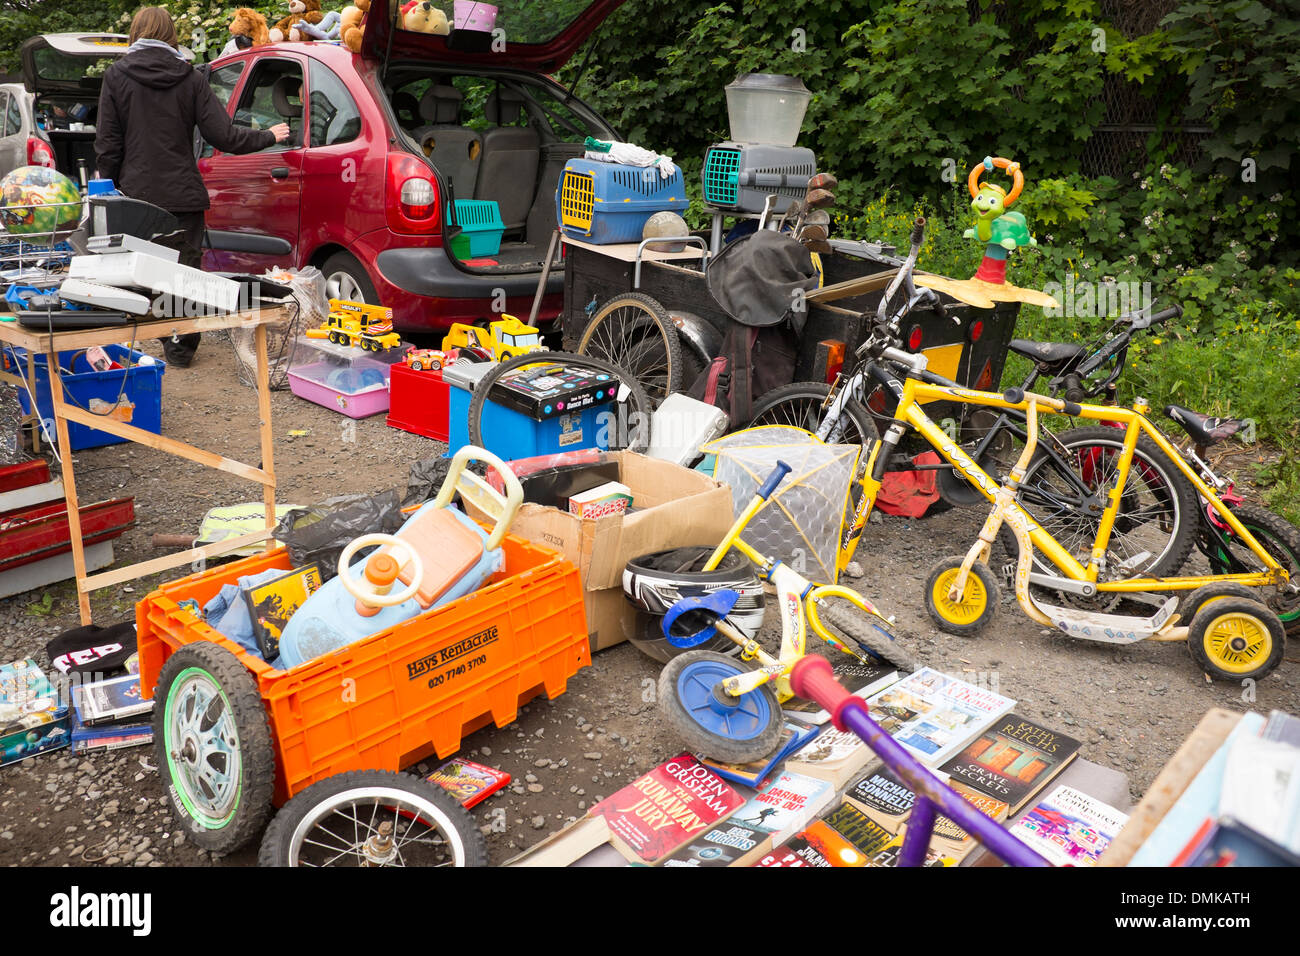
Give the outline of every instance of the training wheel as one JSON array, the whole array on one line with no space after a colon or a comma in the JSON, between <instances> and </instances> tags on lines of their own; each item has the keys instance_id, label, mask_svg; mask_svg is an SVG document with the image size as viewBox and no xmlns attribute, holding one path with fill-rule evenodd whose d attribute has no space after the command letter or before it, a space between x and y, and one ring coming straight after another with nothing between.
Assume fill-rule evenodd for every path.
<instances>
[{"instance_id":1,"label":"training wheel","mask_svg":"<svg viewBox=\"0 0 1300 956\"><path fill-rule=\"evenodd\" d=\"M345 589L358 601L370 607L389 607L403 603L416 595L423 577L423 565L418 553L410 543L396 536L382 533L370 533L356 538L345 547L339 558L338 573ZM405 554L405 560L399 562L390 555L377 552L368 557L362 575L354 577L350 570L352 558L360 549L376 545L400 548ZM391 590L401 567L408 564L412 567L411 583L399 592Z\"/></svg>"},{"instance_id":2,"label":"training wheel","mask_svg":"<svg viewBox=\"0 0 1300 956\"><path fill-rule=\"evenodd\" d=\"M1279 666L1285 651L1285 631L1279 616L1265 605L1255 600L1234 596L1226 596L1202 604L1189 626L1188 647L1192 657L1205 673L1216 679L1233 681L1258 680Z\"/></svg>"},{"instance_id":3,"label":"training wheel","mask_svg":"<svg viewBox=\"0 0 1300 956\"><path fill-rule=\"evenodd\" d=\"M931 568L925 587L924 596L927 610L937 627L945 632L960 635L971 635L977 633L992 619L997 607L999 591L993 572L984 564L977 561L972 565L962 594L955 596L950 593L958 577L964 556L952 556L943 559Z\"/></svg>"}]
</instances>

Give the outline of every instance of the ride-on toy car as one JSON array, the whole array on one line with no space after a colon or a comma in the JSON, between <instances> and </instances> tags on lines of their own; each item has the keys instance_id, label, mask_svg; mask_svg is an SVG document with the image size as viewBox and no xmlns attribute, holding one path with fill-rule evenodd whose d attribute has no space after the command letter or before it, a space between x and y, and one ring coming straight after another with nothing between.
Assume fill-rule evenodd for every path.
<instances>
[{"instance_id":1,"label":"ride-on toy car","mask_svg":"<svg viewBox=\"0 0 1300 956\"><path fill-rule=\"evenodd\" d=\"M281 547L162 586L136 606L142 689L157 700L154 718L159 767L172 809L198 846L222 854L255 839L275 806L287 805L263 847L266 862L407 863L410 851L399 852L413 818L440 832L439 843L451 863L480 860L482 840L455 805L439 799L415 777L391 773L433 755L444 758L458 751L463 736L491 722L500 727L514 721L521 703L543 692L552 699L564 691L569 677L591 662L580 580L576 567L553 552L508 534L499 539L504 566L476 591L395 623L388 621L364 638L286 670L277 669L216 631L180 603L192 599L202 607L226 584L268 569L291 569L288 551ZM505 514L506 499L464 468L472 458L482 459L508 474L494 456L469 446L457 454L435 505L449 507L454 492L494 517ZM310 857L314 844L335 817L361 817L378 810L390 826L354 831L348 822L349 845L320 860ZM413 575L417 588L435 584ZM380 778L361 771L386 771Z\"/></svg>"}]
</instances>

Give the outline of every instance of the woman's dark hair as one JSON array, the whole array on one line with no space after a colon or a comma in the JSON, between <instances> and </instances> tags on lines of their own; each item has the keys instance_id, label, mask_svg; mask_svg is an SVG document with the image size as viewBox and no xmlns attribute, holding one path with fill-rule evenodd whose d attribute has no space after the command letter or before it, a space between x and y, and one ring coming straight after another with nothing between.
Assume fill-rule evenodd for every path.
<instances>
[{"instance_id":1,"label":"woman's dark hair","mask_svg":"<svg viewBox=\"0 0 1300 956\"><path fill-rule=\"evenodd\" d=\"M174 22L169 12L160 6L142 7L132 18L129 33L129 42L133 44L140 39L148 39L159 40L178 49L178 40Z\"/></svg>"}]
</instances>

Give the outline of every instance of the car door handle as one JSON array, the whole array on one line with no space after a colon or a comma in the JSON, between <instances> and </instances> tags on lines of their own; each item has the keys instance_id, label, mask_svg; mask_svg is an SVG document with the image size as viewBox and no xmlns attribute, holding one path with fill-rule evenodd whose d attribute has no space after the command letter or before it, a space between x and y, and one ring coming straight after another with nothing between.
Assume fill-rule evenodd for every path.
<instances>
[{"instance_id":1,"label":"car door handle","mask_svg":"<svg viewBox=\"0 0 1300 956\"><path fill-rule=\"evenodd\" d=\"M283 179L287 178L290 172L289 168L284 166L271 168L270 172L271 176L276 179Z\"/></svg>"}]
</instances>

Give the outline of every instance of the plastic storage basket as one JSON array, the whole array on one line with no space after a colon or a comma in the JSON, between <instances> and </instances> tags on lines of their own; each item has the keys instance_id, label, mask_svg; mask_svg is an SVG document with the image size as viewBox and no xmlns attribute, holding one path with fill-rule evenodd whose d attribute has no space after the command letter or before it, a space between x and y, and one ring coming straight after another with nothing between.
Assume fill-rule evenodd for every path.
<instances>
[{"instance_id":1,"label":"plastic storage basket","mask_svg":"<svg viewBox=\"0 0 1300 956\"><path fill-rule=\"evenodd\" d=\"M672 177L662 178L657 168L605 163L581 159L570 159L566 164L556 196L558 221L567 236L597 244L640 242L645 222L654 214L662 211L683 212L689 205L681 170L677 169Z\"/></svg>"},{"instance_id":2,"label":"plastic storage basket","mask_svg":"<svg viewBox=\"0 0 1300 956\"><path fill-rule=\"evenodd\" d=\"M91 411L99 411L99 402L120 406L108 416L155 434L161 434L161 381L166 367L164 362L118 345L103 346L109 357L127 368L96 372L90 367L82 350L59 351L58 358L67 402ZM54 429L49 372L45 355L35 357L35 392L38 412L48 423L48 435L53 439ZM75 422L68 422L69 442L73 451L126 442L128 440ZM27 355L23 349L5 348L2 356L5 369L25 378ZM30 401L25 387L19 387L18 392L23 414L30 414ZM153 364L138 364L143 358Z\"/></svg>"},{"instance_id":3,"label":"plastic storage basket","mask_svg":"<svg viewBox=\"0 0 1300 956\"><path fill-rule=\"evenodd\" d=\"M497 202L480 200L454 200L454 216L462 231L451 240L452 252L461 260L483 256L492 256L498 254L504 230L504 225Z\"/></svg>"},{"instance_id":4,"label":"plastic storage basket","mask_svg":"<svg viewBox=\"0 0 1300 956\"><path fill-rule=\"evenodd\" d=\"M231 652L251 672L257 684L273 738L276 776L274 801L277 806L312 783L341 772L369 769L399 770L432 755L446 759L458 750L464 736L490 723L503 728L516 719L520 705L542 693L552 699L565 691L567 680L591 662L581 582L577 567L557 554L511 534L502 541L506 567L478 591L287 671L277 670L216 631L180 603L191 598L202 607L226 585L268 569L290 570L291 562L283 547L165 584L136 604L136 620L142 686L151 698L161 668L171 654L185 645L209 641Z\"/></svg>"}]
</instances>

